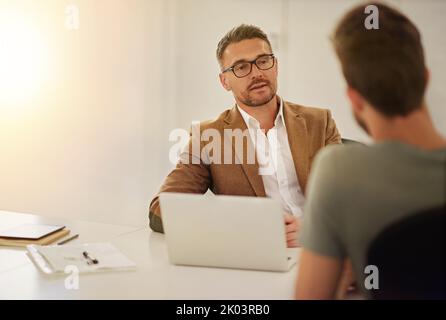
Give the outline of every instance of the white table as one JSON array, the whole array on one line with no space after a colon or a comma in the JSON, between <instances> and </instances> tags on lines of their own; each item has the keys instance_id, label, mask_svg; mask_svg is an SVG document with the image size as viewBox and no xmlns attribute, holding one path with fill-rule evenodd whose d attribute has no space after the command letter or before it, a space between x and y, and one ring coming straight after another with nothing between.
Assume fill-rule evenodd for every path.
<instances>
[{"instance_id":1,"label":"white table","mask_svg":"<svg viewBox=\"0 0 446 320\"><path fill-rule=\"evenodd\" d=\"M169 265L164 235L150 231L148 227L138 228L92 222L50 219L32 215L0 211L0 230L24 223L34 222L64 224L74 232L80 233L80 237L70 243L101 242L111 242L138 265L135 271L97 273L80 275L78 290L66 290L65 285L66 275L46 275L39 271L28 257L24 248L0 247L0 299L292 299L296 274L296 267L285 273L182 266Z\"/></svg>"}]
</instances>

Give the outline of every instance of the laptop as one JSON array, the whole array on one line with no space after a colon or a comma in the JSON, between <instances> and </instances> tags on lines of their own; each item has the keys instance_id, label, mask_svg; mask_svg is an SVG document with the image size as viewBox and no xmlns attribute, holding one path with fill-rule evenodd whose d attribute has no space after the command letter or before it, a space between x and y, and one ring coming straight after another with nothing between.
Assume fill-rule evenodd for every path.
<instances>
[{"instance_id":1,"label":"laptop","mask_svg":"<svg viewBox=\"0 0 446 320\"><path fill-rule=\"evenodd\" d=\"M170 263L178 265L184 265L242 269L287 272L296 262L298 249L288 249L286 245L285 227L282 206L274 200L268 198L235 196L214 196L191 194L169 193L162 193L159 198Z\"/></svg>"}]
</instances>

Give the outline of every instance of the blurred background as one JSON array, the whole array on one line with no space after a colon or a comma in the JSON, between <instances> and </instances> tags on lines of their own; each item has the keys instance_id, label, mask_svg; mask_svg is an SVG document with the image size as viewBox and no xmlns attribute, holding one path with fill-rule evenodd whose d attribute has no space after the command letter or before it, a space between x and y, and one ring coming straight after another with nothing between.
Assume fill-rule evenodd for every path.
<instances>
[{"instance_id":1,"label":"blurred background","mask_svg":"<svg viewBox=\"0 0 446 320\"><path fill-rule=\"evenodd\" d=\"M361 1L346 0L73 0L0 0L0 210L23 212L128 225L142 225L147 223L147 209L149 202L165 176L173 166L169 161L169 148L176 143L169 141L169 132L176 128L188 129L192 121L212 119L233 104L233 96L220 87L215 50L219 39L231 28L243 22L258 25L269 35L279 62L279 93L284 99L305 105L330 108L343 137L366 142L370 142L353 120L345 94L345 85L329 41L329 35L344 12ZM396 0L386 2L404 11L421 30L431 75L427 100L434 122L439 130L446 136L446 18L446 0Z\"/></svg>"}]
</instances>

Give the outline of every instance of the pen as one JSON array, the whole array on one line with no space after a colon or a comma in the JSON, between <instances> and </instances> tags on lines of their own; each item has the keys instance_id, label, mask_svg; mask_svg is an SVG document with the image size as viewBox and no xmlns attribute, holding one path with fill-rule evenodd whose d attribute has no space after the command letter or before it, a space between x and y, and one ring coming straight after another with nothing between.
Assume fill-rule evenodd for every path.
<instances>
[{"instance_id":1,"label":"pen","mask_svg":"<svg viewBox=\"0 0 446 320\"><path fill-rule=\"evenodd\" d=\"M79 234L77 234L64 240L58 243L58 245L61 245L66 243L79 237Z\"/></svg>"},{"instance_id":2,"label":"pen","mask_svg":"<svg viewBox=\"0 0 446 320\"><path fill-rule=\"evenodd\" d=\"M92 258L86 250L85 252L84 250L83 255L87 260L87 264L98 264L99 262L96 258Z\"/></svg>"}]
</instances>

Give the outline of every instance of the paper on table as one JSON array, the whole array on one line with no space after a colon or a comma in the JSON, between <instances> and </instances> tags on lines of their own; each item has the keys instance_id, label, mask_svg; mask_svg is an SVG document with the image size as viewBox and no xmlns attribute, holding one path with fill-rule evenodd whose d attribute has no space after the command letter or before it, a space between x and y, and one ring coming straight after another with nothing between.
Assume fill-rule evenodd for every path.
<instances>
[{"instance_id":1,"label":"paper on table","mask_svg":"<svg viewBox=\"0 0 446 320\"><path fill-rule=\"evenodd\" d=\"M67 266L73 266L77 267L80 273L94 272L112 270L130 269L136 267L135 263L122 254L116 247L109 243L93 243L89 244L56 246L41 246L31 245L27 246L28 252L43 272L48 273L56 273L63 272ZM87 264L87 260L83 255L83 251L87 251L89 255L100 261L96 264Z\"/></svg>"}]
</instances>

